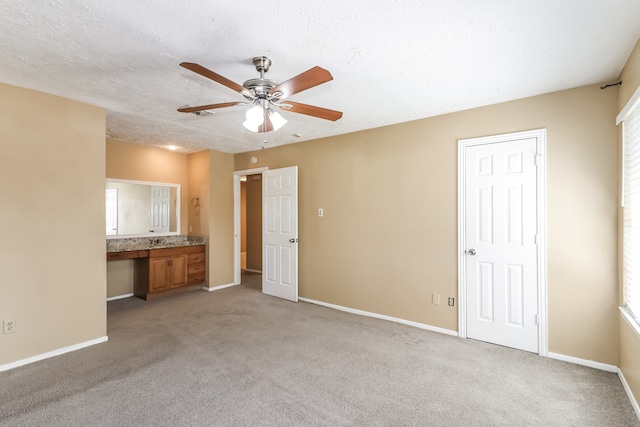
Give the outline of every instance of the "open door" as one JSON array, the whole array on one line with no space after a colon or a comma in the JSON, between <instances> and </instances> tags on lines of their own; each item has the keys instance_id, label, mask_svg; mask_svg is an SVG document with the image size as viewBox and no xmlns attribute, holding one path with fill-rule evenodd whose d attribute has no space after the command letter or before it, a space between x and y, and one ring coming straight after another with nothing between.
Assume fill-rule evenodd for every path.
<instances>
[{"instance_id":1,"label":"open door","mask_svg":"<svg viewBox=\"0 0 640 427\"><path fill-rule=\"evenodd\" d=\"M263 293L296 302L298 301L298 193L297 166L271 170L263 172L263 248L262 285Z\"/></svg>"}]
</instances>

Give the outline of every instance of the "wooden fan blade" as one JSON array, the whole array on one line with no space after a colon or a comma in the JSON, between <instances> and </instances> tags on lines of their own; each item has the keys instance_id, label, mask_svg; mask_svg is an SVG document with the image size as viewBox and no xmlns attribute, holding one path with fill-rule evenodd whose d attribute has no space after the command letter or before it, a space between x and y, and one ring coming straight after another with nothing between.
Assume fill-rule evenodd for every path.
<instances>
[{"instance_id":1,"label":"wooden fan blade","mask_svg":"<svg viewBox=\"0 0 640 427\"><path fill-rule=\"evenodd\" d=\"M244 87L214 72L196 63L183 62L179 65L181 66L203 76L208 78L229 88L240 93L248 91Z\"/></svg>"},{"instance_id":2,"label":"wooden fan blade","mask_svg":"<svg viewBox=\"0 0 640 427\"><path fill-rule=\"evenodd\" d=\"M192 113L207 110L213 109L222 108L238 105L238 102L226 102L228 103L223 103L204 105L200 106L180 108L176 111L184 113Z\"/></svg>"},{"instance_id":3,"label":"wooden fan blade","mask_svg":"<svg viewBox=\"0 0 640 427\"><path fill-rule=\"evenodd\" d=\"M284 94L279 98L282 99L329 81L333 80L333 78L329 71L320 67L316 66L272 88L269 92L272 95L279 91L280 91Z\"/></svg>"},{"instance_id":4,"label":"wooden fan blade","mask_svg":"<svg viewBox=\"0 0 640 427\"><path fill-rule=\"evenodd\" d=\"M343 116L342 112L315 106L294 102L286 101L279 107L284 110L316 117L328 120L334 121L338 120Z\"/></svg>"},{"instance_id":5,"label":"wooden fan blade","mask_svg":"<svg viewBox=\"0 0 640 427\"><path fill-rule=\"evenodd\" d=\"M264 116L264 120L263 124L259 126L258 131L260 133L264 133L269 132L273 130L273 125L267 113L265 112Z\"/></svg>"}]
</instances>

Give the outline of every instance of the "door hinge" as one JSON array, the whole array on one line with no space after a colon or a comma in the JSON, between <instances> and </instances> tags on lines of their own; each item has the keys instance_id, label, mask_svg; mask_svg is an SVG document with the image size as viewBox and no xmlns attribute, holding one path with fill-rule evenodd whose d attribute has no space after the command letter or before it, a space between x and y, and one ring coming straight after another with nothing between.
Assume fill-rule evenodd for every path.
<instances>
[{"instance_id":1,"label":"door hinge","mask_svg":"<svg viewBox=\"0 0 640 427\"><path fill-rule=\"evenodd\" d=\"M536 167L541 163L542 157L540 154L536 154L534 157L534 163Z\"/></svg>"},{"instance_id":2,"label":"door hinge","mask_svg":"<svg viewBox=\"0 0 640 427\"><path fill-rule=\"evenodd\" d=\"M537 245L538 245L539 241L538 243L538 235L536 235L538 234L534 235L534 244Z\"/></svg>"},{"instance_id":3,"label":"door hinge","mask_svg":"<svg viewBox=\"0 0 640 427\"><path fill-rule=\"evenodd\" d=\"M538 319L538 315L536 315L538 314L534 315L534 319L535 325L539 325Z\"/></svg>"}]
</instances>

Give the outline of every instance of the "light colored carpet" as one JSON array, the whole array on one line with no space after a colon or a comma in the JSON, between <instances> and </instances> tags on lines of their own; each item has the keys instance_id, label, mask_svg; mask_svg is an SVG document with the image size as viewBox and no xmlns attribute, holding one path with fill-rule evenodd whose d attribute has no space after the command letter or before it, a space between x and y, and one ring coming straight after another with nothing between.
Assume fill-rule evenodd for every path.
<instances>
[{"instance_id":1,"label":"light colored carpet","mask_svg":"<svg viewBox=\"0 0 640 427\"><path fill-rule=\"evenodd\" d=\"M108 342L68 354L0 373L0 425L13 426L422 426L640 426L617 375L540 357L532 354L470 340L463 340L385 321L358 316L302 302L296 304L260 294L259 276L244 276L245 285L209 293L198 291L148 302L135 298L108 302Z\"/></svg>"}]
</instances>

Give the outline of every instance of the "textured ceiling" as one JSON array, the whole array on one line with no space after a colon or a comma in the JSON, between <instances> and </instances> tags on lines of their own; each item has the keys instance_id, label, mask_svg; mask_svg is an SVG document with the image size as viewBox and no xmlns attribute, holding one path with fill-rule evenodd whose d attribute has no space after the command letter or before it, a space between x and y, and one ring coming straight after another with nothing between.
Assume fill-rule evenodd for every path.
<instances>
[{"instance_id":1,"label":"textured ceiling","mask_svg":"<svg viewBox=\"0 0 640 427\"><path fill-rule=\"evenodd\" d=\"M0 82L26 87L104 107L107 111L107 135L117 140L163 147L176 144L183 153L211 149L234 153L362 130L589 84L615 81L640 35L640 0L395 0L302 2L298 0L271 1L141 0L0 0ZM290 100L345 112L337 123L285 111L281 114L289 121L281 130L267 134L268 142L243 128L244 107L230 107L200 116L176 112L181 106L245 100L240 94L178 66L183 61L198 63L239 84L258 75L251 61L253 56L267 55L274 62L266 77L280 83L316 65L329 69L335 80L292 96Z\"/></svg>"}]
</instances>

